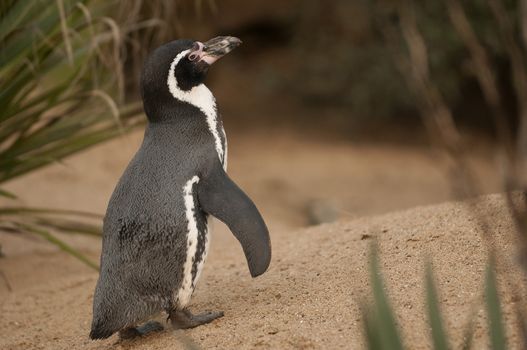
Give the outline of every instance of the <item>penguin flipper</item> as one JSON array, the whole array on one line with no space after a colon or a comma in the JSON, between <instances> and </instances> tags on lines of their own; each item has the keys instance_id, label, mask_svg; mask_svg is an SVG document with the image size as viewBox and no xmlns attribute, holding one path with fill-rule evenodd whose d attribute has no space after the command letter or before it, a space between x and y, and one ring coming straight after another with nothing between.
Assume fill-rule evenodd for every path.
<instances>
[{"instance_id":1,"label":"penguin flipper","mask_svg":"<svg viewBox=\"0 0 527 350\"><path fill-rule=\"evenodd\" d=\"M271 257L271 244L268 230L263 219L258 210L252 201L228 176L221 165L218 160L210 170L200 180L198 184L198 201L203 211L214 216L226 224L241 244L248 263L249 269L252 277L256 277L264 273L267 269L270 263Z\"/></svg>"}]
</instances>

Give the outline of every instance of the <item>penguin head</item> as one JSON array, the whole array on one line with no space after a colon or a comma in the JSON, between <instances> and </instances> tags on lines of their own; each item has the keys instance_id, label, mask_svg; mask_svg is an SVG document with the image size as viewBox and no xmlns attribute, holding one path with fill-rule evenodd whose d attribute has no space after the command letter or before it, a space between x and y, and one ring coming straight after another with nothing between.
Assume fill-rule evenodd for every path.
<instances>
[{"instance_id":1,"label":"penguin head","mask_svg":"<svg viewBox=\"0 0 527 350\"><path fill-rule=\"evenodd\" d=\"M158 95L170 91L173 96L175 92L189 92L193 88L202 84L206 77L209 67L216 61L228 53L241 44L241 40L235 37L227 36L219 36L205 42L183 39L172 41L156 49L147 59L144 66L141 79L141 88L143 97L150 94Z\"/></svg>"}]
</instances>

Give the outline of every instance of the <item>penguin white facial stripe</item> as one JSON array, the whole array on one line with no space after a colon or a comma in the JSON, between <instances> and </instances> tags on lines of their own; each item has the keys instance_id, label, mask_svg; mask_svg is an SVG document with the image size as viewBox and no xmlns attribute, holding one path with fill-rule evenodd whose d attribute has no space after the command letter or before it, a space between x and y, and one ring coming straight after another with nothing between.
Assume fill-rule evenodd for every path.
<instances>
[{"instance_id":1,"label":"penguin white facial stripe","mask_svg":"<svg viewBox=\"0 0 527 350\"><path fill-rule=\"evenodd\" d=\"M195 257L197 247L198 233L199 235L195 214L195 206L193 192L193 185L199 182L199 176L195 176L188 180L183 188L185 211L187 222L187 255L183 270L183 276L181 286L178 292L177 299L179 306L184 307L190 300L193 290L192 272L193 260Z\"/></svg>"},{"instance_id":2,"label":"penguin white facial stripe","mask_svg":"<svg viewBox=\"0 0 527 350\"><path fill-rule=\"evenodd\" d=\"M224 152L221 140L217 130L217 118L216 101L210 90L203 84L194 87L188 91L184 91L179 88L175 74L175 68L180 60L188 54L191 50L190 49L181 52L176 56L171 64L168 76L167 82L169 90L173 97L181 101L189 103L200 109L206 116L208 127L214 138L215 142L215 147L221 162L224 158Z\"/></svg>"}]
</instances>

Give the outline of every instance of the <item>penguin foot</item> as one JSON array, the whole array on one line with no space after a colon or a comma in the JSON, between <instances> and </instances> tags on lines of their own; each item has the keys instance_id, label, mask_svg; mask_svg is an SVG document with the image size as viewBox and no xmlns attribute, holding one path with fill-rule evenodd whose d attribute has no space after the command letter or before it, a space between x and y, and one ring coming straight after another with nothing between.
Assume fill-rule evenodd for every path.
<instances>
[{"instance_id":1,"label":"penguin foot","mask_svg":"<svg viewBox=\"0 0 527 350\"><path fill-rule=\"evenodd\" d=\"M122 340L127 340L142 336L155 332L162 331L164 328L162 324L156 321L150 321L138 327L132 327L119 331L119 338Z\"/></svg>"},{"instance_id":2,"label":"penguin foot","mask_svg":"<svg viewBox=\"0 0 527 350\"><path fill-rule=\"evenodd\" d=\"M212 312L212 311L202 313L194 315L189 310L186 309L182 310L175 310L170 312L169 317L174 328L177 329L184 329L193 328L205 324L209 323L218 318L224 316L223 311Z\"/></svg>"}]
</instances>

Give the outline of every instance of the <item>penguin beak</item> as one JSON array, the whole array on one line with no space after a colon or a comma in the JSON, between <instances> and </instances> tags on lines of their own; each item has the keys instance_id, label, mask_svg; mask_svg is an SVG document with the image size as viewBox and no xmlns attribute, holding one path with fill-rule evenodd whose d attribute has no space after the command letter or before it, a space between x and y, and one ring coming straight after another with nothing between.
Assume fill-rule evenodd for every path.
<instances>
[{"instance_id":1,"label":"penguin beak","mask_svg":"<svg viewBox=\"0 0 527 350\"><path fill-rule=\"evenodd\" d=\"M204 62L211 65L216 61L237 47L241 45L242 41L236 37L226 36L220 36L212 39L204 43L196 41L188 55L190 61L200 62Z\"/></svg>"}]
</instances>

